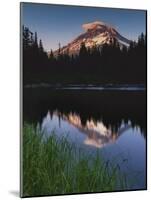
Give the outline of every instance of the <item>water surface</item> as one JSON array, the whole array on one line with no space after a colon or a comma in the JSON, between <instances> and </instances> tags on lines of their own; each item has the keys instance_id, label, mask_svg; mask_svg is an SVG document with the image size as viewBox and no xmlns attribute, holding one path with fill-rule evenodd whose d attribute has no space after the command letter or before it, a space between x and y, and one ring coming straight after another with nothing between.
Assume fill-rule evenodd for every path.
<instances>
[{"instance_id":1,"label":"water surface","mask_svg":"<svg viewBox=\"0 0 151 200\"><path fill-rule=\"evenodd\" d=\"M41 129L45 132L45 136L49 136L54 130L59 139L63 136L67 137L68 141L76 145L77 149L82 148L85 153L95 155L99 150L105 161L109 160L119 165L122 172L125 173L127 179L131 184L128 189L146 189L146 93L145 89L132 88L125 90L123 88L118 90L110 89L112 90L100 90L94 89L90 90L82 88L78 89L79 85L76 89L43 87L27 88L24 89L24 121L31 123L40 124Z\"/></svg>"}]
</instances>

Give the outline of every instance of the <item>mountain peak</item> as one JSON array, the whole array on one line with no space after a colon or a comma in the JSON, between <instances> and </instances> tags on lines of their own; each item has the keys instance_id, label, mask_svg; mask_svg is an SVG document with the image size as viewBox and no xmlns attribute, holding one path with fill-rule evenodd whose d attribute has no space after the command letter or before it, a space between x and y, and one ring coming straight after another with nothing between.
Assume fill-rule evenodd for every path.
<instances>
[{"instance_id":1,"label":"mountain peak","mask_svg":"<svg viewBox=\"0 0 151 200\"><path fill-rule=\"evenodd\" d=\"M115 40L122 46L127 46L130 44L130 40L129 40L121 35L116 29L109 25L101 21L93 21L95 22L86 23L82 25L82 26L85 31L85 32L76 37L76 38L65 46L59 49L54 52L56 56L57 55L59 50L61 54L62 53L67 53L67 51L70 55L73 54L77 54L79 51L82 43L84 42L86 47L91 49L92 48L95 46L101 46L104 44L112 44Z\"/></svg>"},{"instance_id":2,"label":"mountain peak","mask_svg":"<svg viewBox=\"0 0 151 200\"><path fill-rule=\"evenodd\" d=\"M102 27L100 26L105 26L105 23L100 21L94 21L96 22L86 23L82 25L82 26L85 31L88 31L92 29L96 29Z\"/></svg>"}]
</instances>

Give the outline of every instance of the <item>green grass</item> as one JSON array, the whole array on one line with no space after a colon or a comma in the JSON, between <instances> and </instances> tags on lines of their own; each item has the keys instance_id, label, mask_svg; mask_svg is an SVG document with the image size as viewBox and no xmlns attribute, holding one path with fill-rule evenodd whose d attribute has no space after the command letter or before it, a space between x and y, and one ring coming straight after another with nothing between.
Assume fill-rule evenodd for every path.
<instances>
[{"instance_id":1,"label":"green grass","mask_svg":"<svg viewBox=\"0 0 151 200\"><path fill-rule=\"evenodd\" d=\"M120 183L120 189L124 189L126 184L125 180L120 172L119 168L111 163L103 161L101 156L98 152L95 158L90 155L84 155L83 149L77 150L75 145L69 143L66 138L62 138L60 142L53 132L50 137L44 140L43 137L43 133L32 125L24 124L23 131L23 161L22 165L23 173L23 181L22 196L34 196L73 193L101 192L108 191L115 191L117 188L117 183Z\"/></svg>"}]
</instances>

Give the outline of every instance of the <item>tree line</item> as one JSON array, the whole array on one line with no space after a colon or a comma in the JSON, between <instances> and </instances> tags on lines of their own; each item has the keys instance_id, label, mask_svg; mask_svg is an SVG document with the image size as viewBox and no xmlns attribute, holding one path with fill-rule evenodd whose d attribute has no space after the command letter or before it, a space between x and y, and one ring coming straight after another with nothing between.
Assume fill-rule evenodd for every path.
<instances>
[{"instance_id":1,"label":"tree line","mask_svg":"<svg viewBox=\"0 0 151 200\"><path fill-rule=\"evenodd\" d=\"M23 55L23 80L24 84L39 83L57 83L66 84L70 83L75 84L102 84L111 83L122 84L146 84L146 55L147 51L146 42L146 36L142 32L138 38L137 42L132 40L129 47L124 46L119 44L115 38L114 42L111 44L105 44L100 47L96 46L92 48L86 48L85 43L82 43L78 54L74 55L70 55L68 51L61 53L60 46L57 55L51 50L49 55L44 51L42 40L38 40L37 32L34 33L30 31L28 27L23 26L22 33Z\"/></svg>"}]
</instances>

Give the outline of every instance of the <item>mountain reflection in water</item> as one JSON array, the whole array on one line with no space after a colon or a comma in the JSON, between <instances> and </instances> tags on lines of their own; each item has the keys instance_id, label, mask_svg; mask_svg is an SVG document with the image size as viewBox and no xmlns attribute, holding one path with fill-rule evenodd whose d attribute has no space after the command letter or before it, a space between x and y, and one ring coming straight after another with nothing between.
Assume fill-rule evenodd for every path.
<instances>
[{"instance_id":1,"label":"mountain reflection in water","mask_svg":"<svg viewBox=\"0 0 151 200\"><path fill-rule=\"evenodd\" d=\"M49 133L49 131L58 128L55 126L58 126L62 132L62 133L59 134L67 134L65 133L64 133L62 128L63 128L61 124L65 122L68 127L68 131L71 137L72 132L72 128L71 126L75 127L78 131L79 135L80 134L86 135L83 142L85 145L89 145L94 147L101 148L107 145L108 144L114 143L123 133L131 128L132 128L130 120L127 124L123 122L116 132L110 125L110 127L106 127L102 121L95 121L93 118L89 119L83 124L79 115L75 113L69 113L68 115L62 114L57 111L56 111L51 115L48 111L47 116L43 119L42 126L42 130L45 132ZM56 121L57 119L58 123L57 125ZM56 135L57 133L58 135L58 129L57 131Z\"/></svg>"},{"instance_id":2,"label":"mountain reflection in water","mask_svg":"<svg viewBox=\"0 0 151 200\"><path fill-rule=\"evenodd\" d=\"M146 188L146 133L147 135L146 126L146 91L117 91L73 90L68 90L48 88L24 88L23 103L23 121L35 125L40 124L40 126L44 132L44 136L49 137L53 131L57 136L59 141L64 137L75 147L75 155L78 159L78 151L82 148L83 156L91 154L94 158L97 156L97 152L100 152L104 161L110 161L119 165L122 173L126 174L127 179L131 182L136 182L129 189L141 189Z\"/></svg>"}]
</instances>

